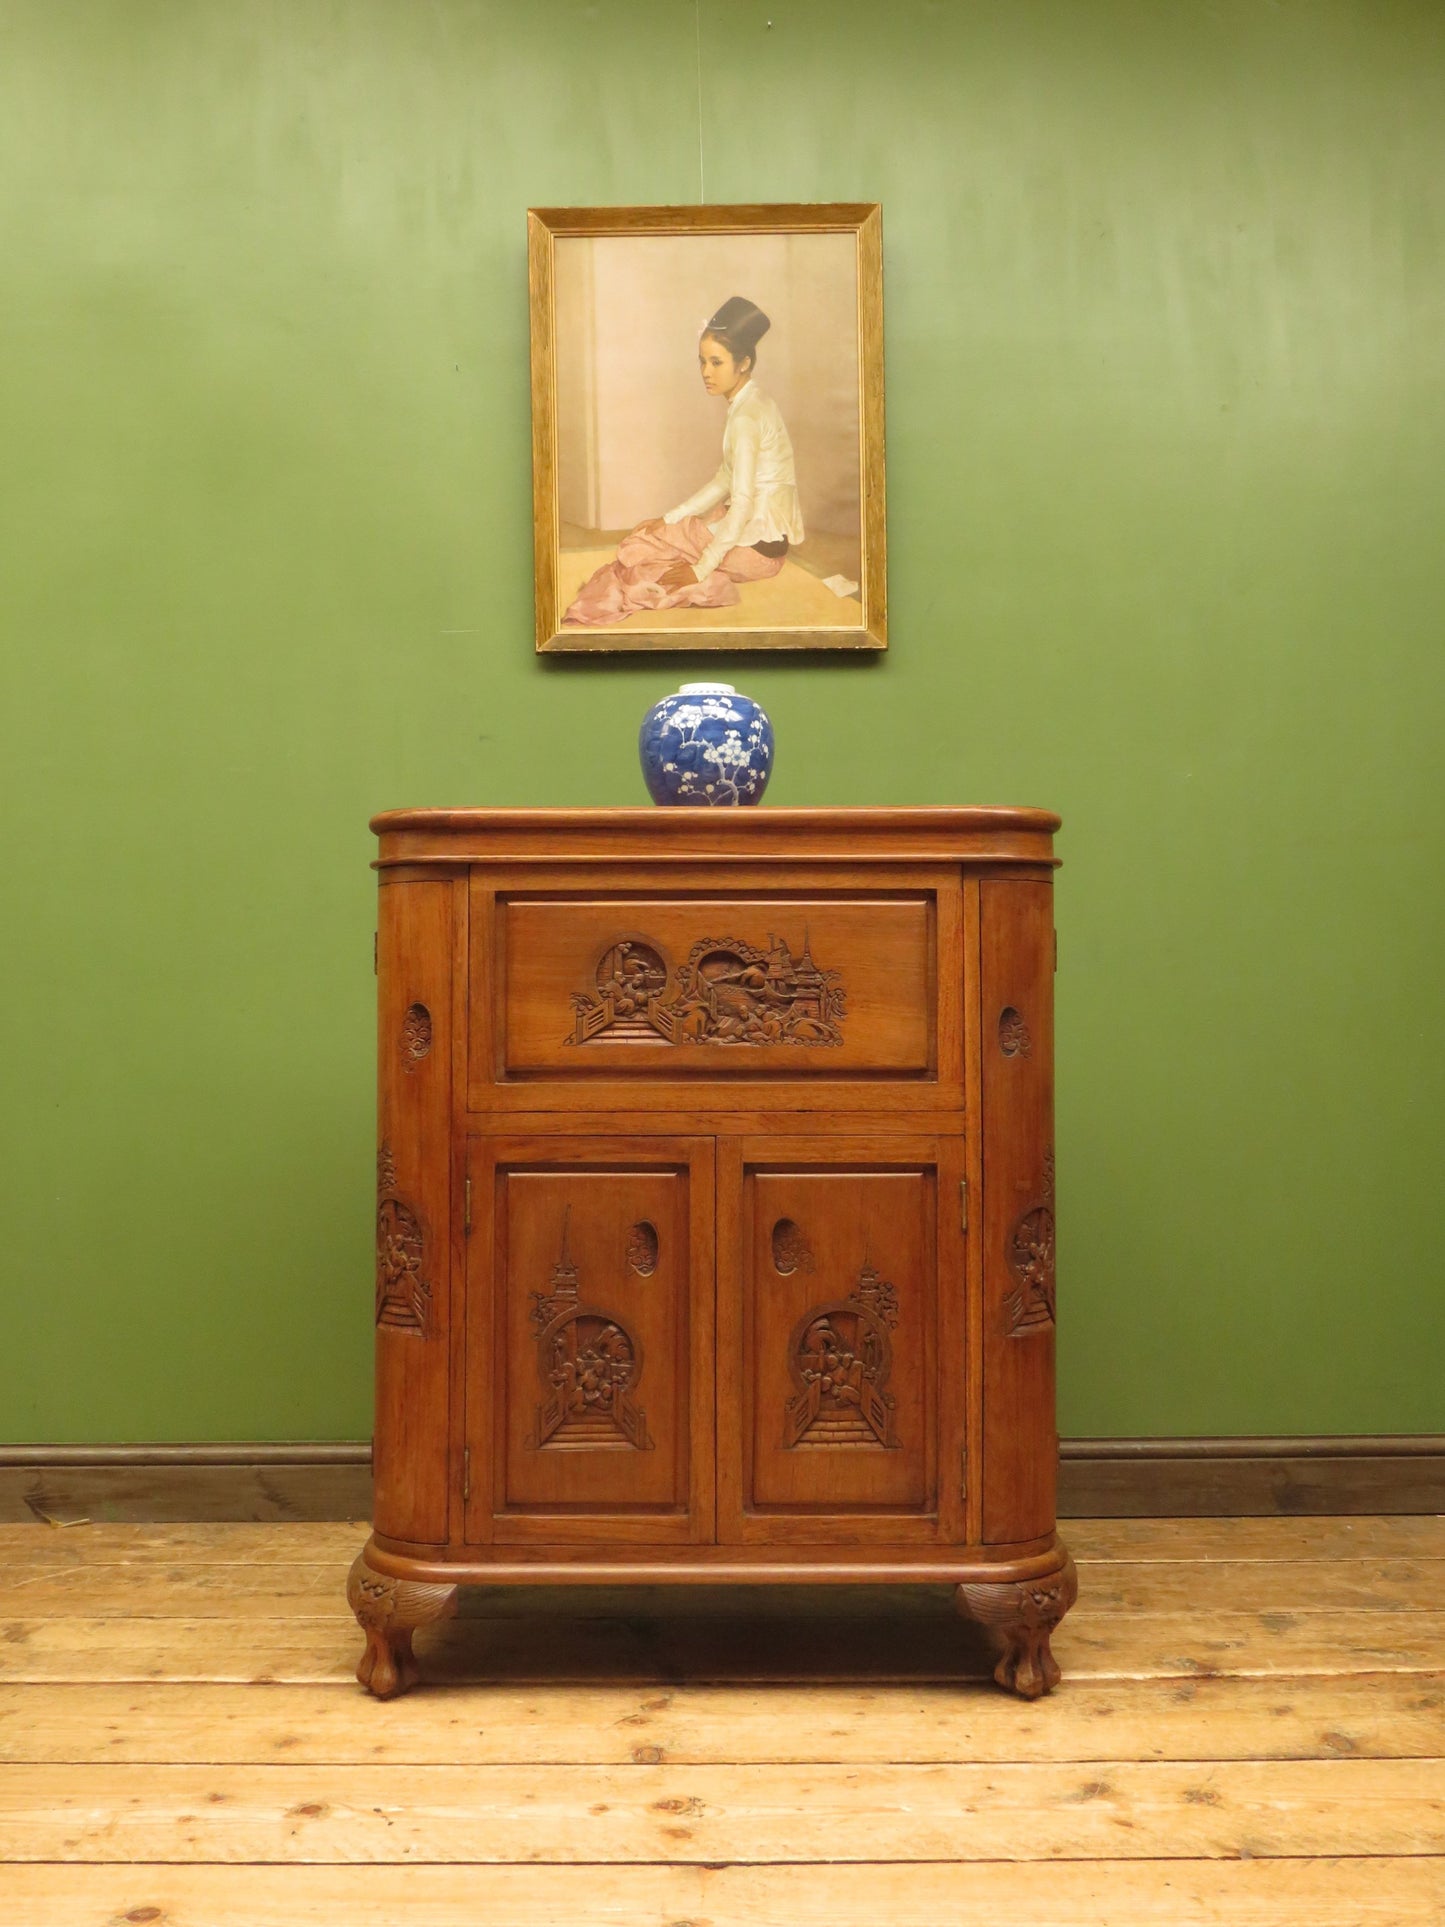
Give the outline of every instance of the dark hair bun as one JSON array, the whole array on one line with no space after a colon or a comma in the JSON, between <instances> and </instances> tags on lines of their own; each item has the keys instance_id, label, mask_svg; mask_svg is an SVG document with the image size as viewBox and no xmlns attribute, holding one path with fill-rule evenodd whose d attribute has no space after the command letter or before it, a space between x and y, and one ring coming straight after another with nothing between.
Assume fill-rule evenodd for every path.
<instances>
[{"instance_id":1,"label":"dark hair bun","mask_svg":"<svg viewBox=\"0 0 1445 1927\"><path fill-rule=\"evenodd\" d=\"M724 302L707 323L704 332L720 341L736 359L753 353L759 340L767 333L771 325L769 317L745 297L734 295Z\"/></svg>"}]
</instances>

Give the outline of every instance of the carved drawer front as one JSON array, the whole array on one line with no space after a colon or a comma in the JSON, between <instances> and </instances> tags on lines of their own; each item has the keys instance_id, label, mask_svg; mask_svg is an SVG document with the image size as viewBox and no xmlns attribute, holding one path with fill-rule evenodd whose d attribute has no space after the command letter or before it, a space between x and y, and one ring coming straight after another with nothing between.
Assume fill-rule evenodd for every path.
<instances>
[{"instance_id":1,"label":"carved drawer front","mask_svg":"<svg viewBox=\"0 0 1445 1927\"><path fill-rule=\"evenodd\" d=\"M918 1078L932 1075L936 1062L934 898L927 892L843 898L751 895L500 898L496 910L499 1070L504 1077L587 1079L633 1077L708 1079L741 1075L821 1079L881 1073Z\"/></svg>"},{"instance_id":2,"label":"carved drawer front","mask_svg":"<svg viewBox=\"0 0 1445 1927\"><path fill-rule=\"evenodd\" d=\"M479 1213L474 1180L474 1230L486 1243L473 1257L478 1286L469 1306L469 1435L475 1460L490 1418L491 1503L499 1538L517 1514L555 1515L632 1514L657 1524L659 1538L687 1527L699 1478L711 1479L710 1384L701 1387L692 1353L711 1336L711 1145L668 1163L665 1152L634 1162L620 1146L573 1144L570 1149L538 1144L535 1158L499 1157L491 1169L488 1210Z\"/></svg>"},{"instance_id":3,"label":"carved drawer front","mask_svg":"<svg viewBox=\"0 0 1445 1927\"><path fill-rule=\"evenodd\" d=\"M720 1347L729 1353L723 1376L738 1379L738 1398L720 1401L720 1457L728 1462L733 1505L722 1505L723 1536L774 1536L796 1531L800 1515L847 1513L896 1537L936 1533L939 1477L937 1387L941 1316L938 1251L939 1167L935 1156L915 1162L859 1158L819 1144L805 1160L746 1161L723 1189L736 1188L734 1205L724 1213L736 1226L734 1246L720 1250ZM948 1425L961 1424L961 1398L948 1414ZM771 1534L749 1530L774 1514ZM954 1343L955 1309L943 1313ZM962 1383L961 1346L953 1376Z\"/></svg>"}]
</instances>

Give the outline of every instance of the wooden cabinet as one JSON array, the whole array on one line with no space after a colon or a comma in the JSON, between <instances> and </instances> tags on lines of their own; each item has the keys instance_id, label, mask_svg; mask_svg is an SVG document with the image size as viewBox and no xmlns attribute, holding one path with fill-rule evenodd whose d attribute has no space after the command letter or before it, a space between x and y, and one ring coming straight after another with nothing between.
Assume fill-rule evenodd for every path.
<instances>
[{"instance_id":1,"label":"wooden cabinet","mask_svg":"<svg viewBox=\"0 0 1445 1927\"><path fill-rule=\"evenodd\" d=\"M461 1584L735 1580L951 1582L961 1609L996 1629L1001 1682L1032 1698L1057 1680L1048 1635L1074 1598L1073 1567L1055 1532L1051 837L1058 820L1040 810L395 812L379 818L379 1115L376 1312L375 1529L348 1589L368 1641L358 1676L383 1698L412 1679L411 1632L452 1609Z\"/></svg>"}]
</instances>

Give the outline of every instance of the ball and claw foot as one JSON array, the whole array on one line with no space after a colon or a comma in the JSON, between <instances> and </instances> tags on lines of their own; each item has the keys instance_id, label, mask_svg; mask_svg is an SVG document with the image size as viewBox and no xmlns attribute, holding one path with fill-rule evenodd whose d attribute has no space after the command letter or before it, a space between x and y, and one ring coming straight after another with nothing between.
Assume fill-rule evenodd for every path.
<instances>
[{"instance_id":1,"label":"ball and claw foot","mask_svg":"<svg viewBox=\"0 0 1445 1927\"><path fill-rule=\"evenodd\" d=\"M1037 1699L1058 1684L1062 1675L1050 1649L1051 1633L1077 1598L1077 1578L1073 1560L1067 1557L1062 1570L1036 1582L980 1582L959 1585L954 1600L960 1613L990 1628L1002 1641L1002 1651L994 1672L995 1681L1029 1701Z\"/></svg>"},{"instance_id":2,"label":"ball and claw foot","mask_svg":"<svg viewBox=\"0 0 1445 1927\"><path fill-rule=\"evenodd\" d=\"M356 1672L357 1681L379 1699L389 1699L407 1690L419 1676L412 1645L413 1633L418 1627L449 1616L456 1611L457 1587L401 1580L376 1572L367 1564L364 1554L358 1555L350 1571L347 1588L348 1602L368 1641Z\"/></svg>"}]
</instances>

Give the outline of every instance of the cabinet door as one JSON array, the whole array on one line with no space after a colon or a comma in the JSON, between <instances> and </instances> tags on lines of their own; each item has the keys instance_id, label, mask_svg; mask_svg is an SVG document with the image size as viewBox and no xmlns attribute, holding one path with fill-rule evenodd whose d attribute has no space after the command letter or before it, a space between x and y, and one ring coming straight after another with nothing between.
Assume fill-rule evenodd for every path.
<instances>
[{"instance_id":1,"label":"cabinet door","mask_svg":"<svg viewBox=\"0 0 1445 1927\"><path fill-rule=\"evenodd\" d=\"M895 1542L963 1538L964 1266L960 1206L961 1146L948 1139L815 1140L724 1140L720 1143L718 1424L720 1538L729 1543L789 1543L844 1539Z\"/></svg>"},{"instance_id":2,"label":"cabinet door","mask_svg":"<svg viewBox=\"0 0 1445 1927\"><path fill-rule=\"evenodd\" d=\"M471 1541L688 1542L712 1537L713 1146L711 1140L537 1138L474 1140L470 1162L472 1224L469 1249L466 1442L467 1536Z\"/></svg>"}]
</instances>

